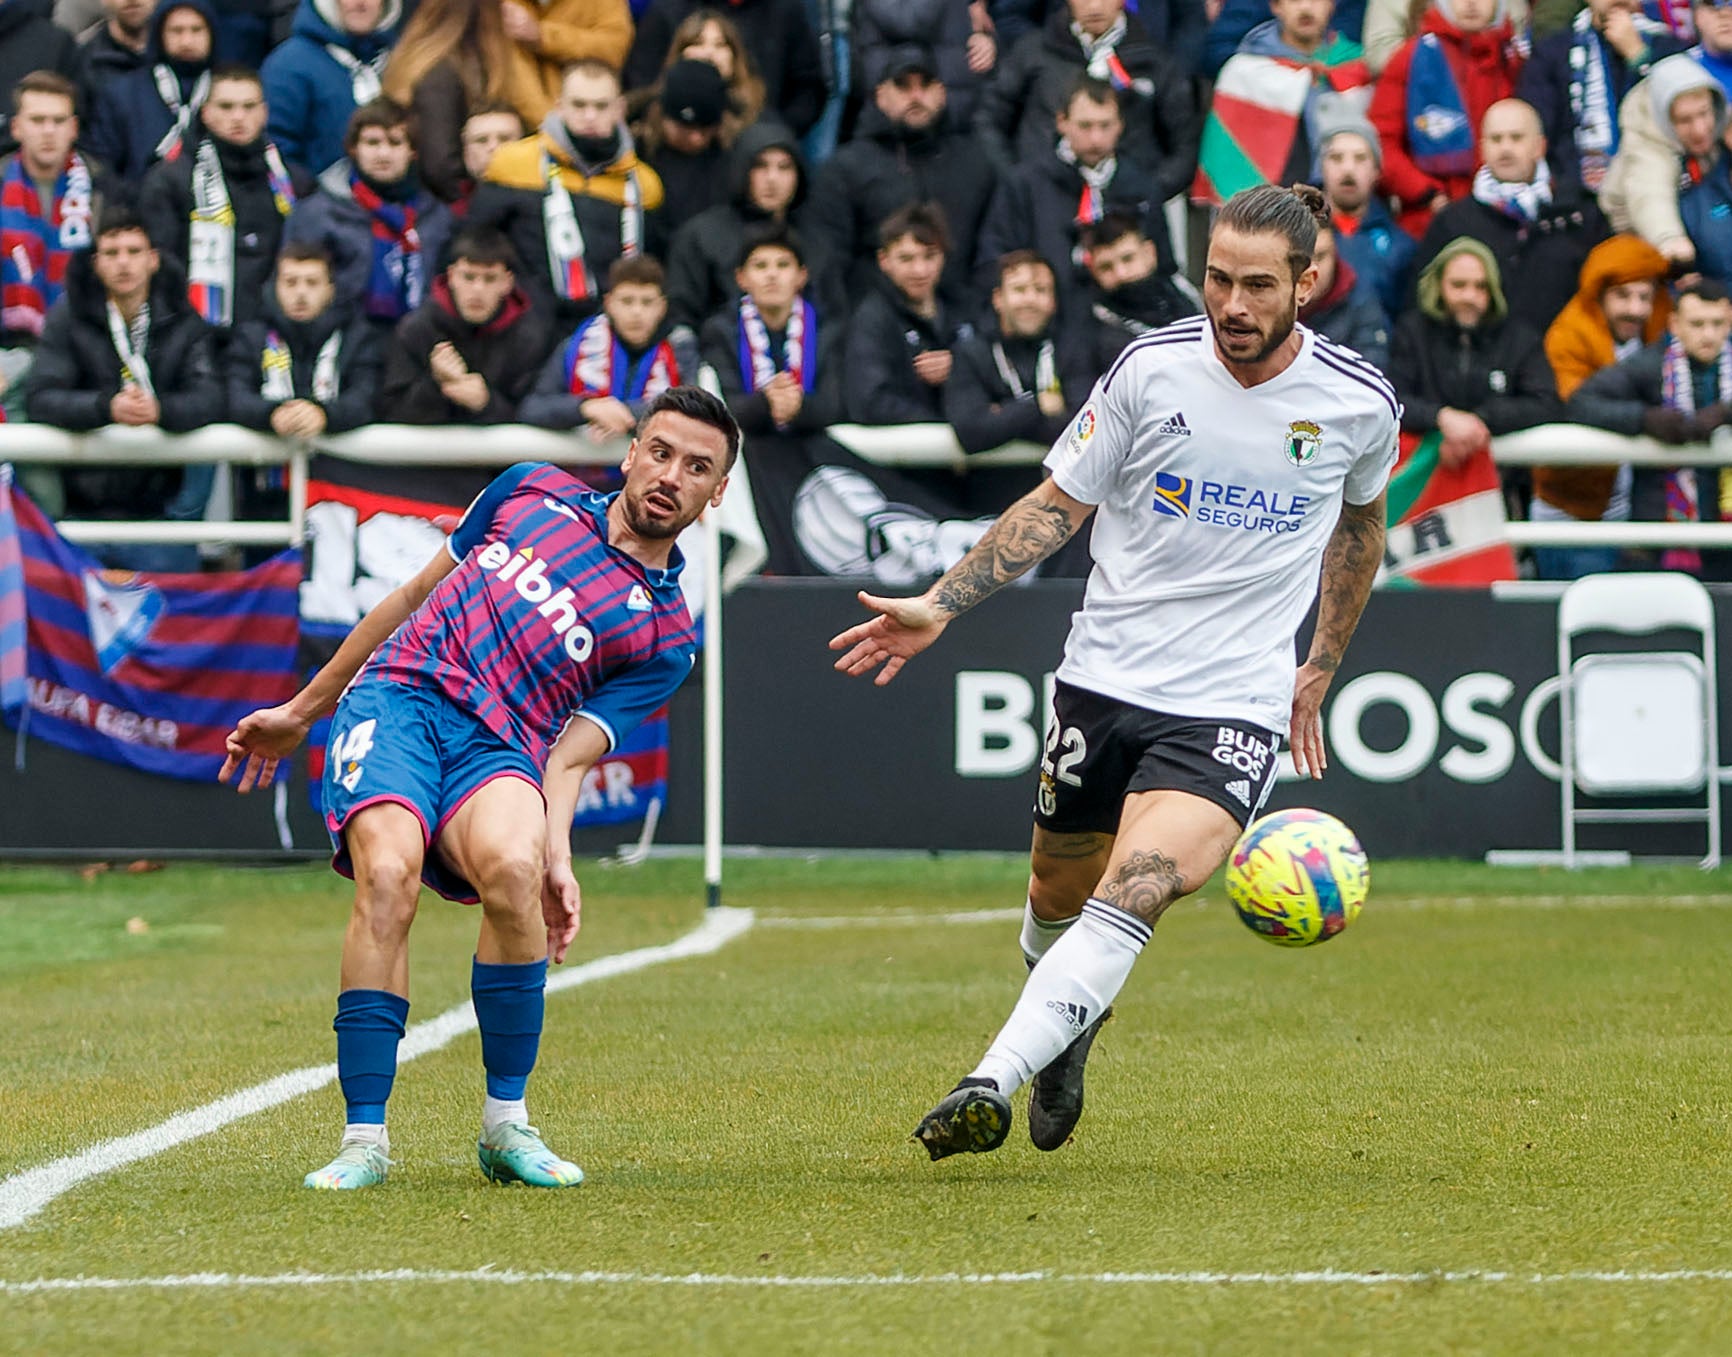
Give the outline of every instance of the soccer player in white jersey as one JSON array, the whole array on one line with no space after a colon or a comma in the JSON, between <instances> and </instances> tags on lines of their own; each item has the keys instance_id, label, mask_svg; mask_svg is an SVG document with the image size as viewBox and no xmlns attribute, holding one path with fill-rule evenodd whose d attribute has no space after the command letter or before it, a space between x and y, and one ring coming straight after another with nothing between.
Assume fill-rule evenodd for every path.
<instances>
[{"instance_id":1,"label":"soccer player in white jersey","mask_svg":"<svg viewBox=\"0 0 1732 1357\"><path fill-rule=\"evenodd\" d=\"M1273 786L1279 737L1289 736L1297 770L1319 778L1326 767L1320 706L1367 599L1384 550L1386 480L1396 458L1399 405L1386 379L1356 354L1295 323L1317 280L1311 263L1317 227L1328 220L1321 193L1264 185L1233 196L1211 231L1204 287L1206 315L1175 323L1130 344L1045 461L1051 477L1005 512L964 558L919 598L859 597L877 615L834 638L838 670L887 683L957 616L1052 554L1094 516L1092 573L1058 668L1054 715L1041 761L1022 947L1031 973L1010 1018L977 1066L921 1120L914 1133L933 1157L997 1149L1012 1126L1011 1094L1030 1081L1029 1134L1043 1151L1064 1145L1082 1113L1086 1053L1163 911L1214 873ZM1307 659L1293 672L1295 634L1320 588L1318 619Z\"/></svg>"}]
</instances>

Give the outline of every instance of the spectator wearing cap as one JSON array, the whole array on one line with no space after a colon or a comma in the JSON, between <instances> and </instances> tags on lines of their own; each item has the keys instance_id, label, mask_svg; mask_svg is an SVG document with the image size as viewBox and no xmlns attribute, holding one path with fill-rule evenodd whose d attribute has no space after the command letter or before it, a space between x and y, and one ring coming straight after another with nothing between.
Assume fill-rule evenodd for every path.
<instances>
[{"instance_id":1,"label":"spectator wearing cap","mask_svg":"<svg viewBox=\"0 0 1732 1357\"><path fill-rule=\"evenodd\" d=\"M315 177L344 156L343 136L353 110L382 93L382 76L403 15L403 0L301 0L290 37L267 57L261 70L271 114L269 133L290 164Z\"/></svg>"},{"instance_id":2,"label":"spectator wearing cap","mask_svg":"<svg viewBox=\"0 0 1732 1357\"><path fill-rule=\"evenodd\" d=\"M879 225L895 211L916 202L937 204L961 249L948 261L939 287L948 304L970 314L976 303L971 277L972 253L994 190L994 174L972 133L949 118L948 89L936 75L936 61L925 47L906 43L889 52L884 75L873 88L872 104L862 112L854 138L841 146L817 174L802 226L815 251L842 274L849 297L862 298L876 287L880 272L876 261Z\"/></svg>"},{"instance_id":3,"label":"spectator wearing cap","mask_svg":"<svg viewBox=\"0 0 1732 1357\"><path fill-rule=\"evenodd\" d=\"M729 156L719 137L726 109L727 83L711 63L682 59L667 70L658 95L649 102L633 130L639 156L658 174L664 186L664 225L669 234L722 199L728 192Z\"/></svg>"},{"instance_id":4,"label":"spectator wearing cap","mask_svg":"<svg viewBox=\"0 0 1732 1357\"><path fill-rule=\"evenodd\" d=\"M1516 84L1516 95L1536 109L1546 138L1548 161L1555 176L1580 180L1590 192L1598 193L1620 142L1619 106L1631 89L1648 75L1653 63L1682 49L1686 45L1658 21L1645 17L1637 0L1589 0L1566 29L1538 41Z\"/></svg>"},{"instance_id":5,"label":"spectator wearing cap","mask_svg":"<svg viewBox=\"0 0 1732 1357\"><path fill-rule=\"evenodd\" d=\"M765 114L765 85L735 23L716 9L696 9L679 23L662 68L661 79L678 61L693 60L708 62L720 72L727 86L726 106L718 138L724 149L731 149L742 132ZM627 91L628 107L635 117L660 91L660 78L655 84Z\"/></svg>"},{"instance_id":6,"label":"spectator wearing cap","mask_svg":"<svg viewBox=\"0 0 1732 1357\"><path fill-rule=\"evenodd\" d=\"M1599 206L1578 180L1553 175L1546 159L1546 145L1537 113L1523 101L1511 99L1493 104L1480 126L1481 167L1474 176L1472 194L1438 212L1419 248L1415 266L1421 269L1451 240L1466 236L1486 244L1498 262L1512 319L1543 333L1575 292L1580 273L1591 249L1608 234Z\"/></svg>"},{"instance_id":7,"label":"spectator wearing cap","mask_svg":"<svg viewBox=\"0 0 1732 1357\"><path fill-rule=\"evenodd\" d=\"M1405 302L1416 242L1396 223L1383 199L1375 191L1381 172L1381 148L1376 132L1363 114L1344 101L1322 103L1316 137L1318 158L1316 172L1331 212L1339 254L1374 292L1388 315L1400 314Z\"/></svg>"},{"instance_id":8,"label":"spectator wearing cap","mask_svg":"<svg viewBox=\"0 0 1732 1357\"><path fill-rule=\"evenodd\" d=\"M1120 153L1153 173L1157 202L1188 190L1196 171L1200 128L1193 85L1187 71L1153 42L1137 17L1125 13L1125 0L1073 0L1069 6L1055 5L1042 31L1024 36L1001 60L993 78L984 88L974 124L987 157L1001 176L1018 163L1036 161L1051 149L1055 119L1081 75L1107 82L1118 95L1125 128Z\"/></svg>"},{"instance_id":9,"label":"spectator wearing cap","mask_svg":"<svg viewBox=\"0 0 1732 1357\"><path fill-rule=\"evenodd\" d=\"M1066 310L1087 279L1084 252L1078 238L1078 228L1098 220L1111 209L1137 216L1162 258L1171 258L1164 216L1153 178L1140 166L1118 155L1123 126L1118 98L1108 83L1083 75L1056 120L1057 141L1054 149L1021 165L1000 184L979 235L976 250L976 288L984 296L1000 285L1002 259L1019 251L1033 251L1052 267L1060 309Z\"/></svg>"},{"instance_id":10,"label":"spectator wearing cap","mask_svg":"<svg viewBox=\"0 0 1732 1357\"><path fill-rule=\"evenodd\" d=\"M930 54L934 75L946 88L952 117L965 127L972 120L982 80L989 77L996 60L996 44L984 54L976 43L971 52L971 42L976 36L969 6L953 3L933 3L929 0L853 0L854 57L864 88L873 88L888 75L893 60L902 60L896 49L912 43ZM992 58L981 65L983 55Z\"/></svg>"},{"instance_id":11,"label":"spectator wearing cap","mask_svg":"<svg viewBox=\"0 0 1732 1357\"><path fill-rule=\"evenodd\" d=\"M745 132L732 151L729 198L693 218L676 236L668 251L670 320L676 325L696 328L736 298L743 239L764 223L792 224L808 197L808 179L796 139L790 130L766 119ZM838 316L843 308L839 287L820 253L802 245L801 266L810 276L802 284L827 316Z\"/></svg>"},{"instance_id":12,"label":"spectator wearing cap","mask_svg":"<svg viewBox=\"0 0 1732 1357\"><path fill-rule=\"evenodd\" d=\"M206 0L164 0L153 17L146 65L97 88L87 142L91 152L121 180L137 185L151 165L169 154L194 125L198 111L209 91L212 62L213 11Z\"/></svg>"},{"instance_id":13,"label":"spectator wearing cap","mask_svg":"<svg viewBox=\"0 0 1732 1357\"><path fill-rule=\"evenodd\" d=\"M804 0L739 0L722 7L737 30L765 89L765 111L774 113L798 134L803 135L818 121L828 96L819 43ZM654 83L682 23L695 13L710 8L703 0L653 0L641 18L624 73L626 89L640 89Z\"/></svg>"}]
</instances>

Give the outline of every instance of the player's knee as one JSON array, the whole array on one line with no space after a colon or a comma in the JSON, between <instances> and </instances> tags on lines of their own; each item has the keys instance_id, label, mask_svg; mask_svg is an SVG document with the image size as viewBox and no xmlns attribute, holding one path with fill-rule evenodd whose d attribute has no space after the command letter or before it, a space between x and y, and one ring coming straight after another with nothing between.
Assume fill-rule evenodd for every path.
<instances>
[{"instance_id":1,"label":"player's knee","mask_svg":"<svg viewBox=\"0 0 1732 1357\"><path fill-rule=\"evenodd\" d=\"M1036 917L1054 922L1078 915L1094 878L1074 871L1064 872L1037 861L1031 871L1028 892L1029 901Z\"/></svg>"},{"instance_id":2,"label":"player's knee","mask_svg":"<svg viewBox=\"0 0 1732 1357\"><path fill-rule=\"evenodd\" d=\"M543 846L538 842L532 845L528 844L502 846L486 855L478 867L476 885L486 908L512 912L538 907L544 867Z\"/></svg>"},{"instance_id":3,"label":"player's knee","mask_svg":"<svg viewBox=\"0 0 1732 1357\"><path fill-rule=\"evenodd\" d=\"M357 871L357 908L366 918L372 931L384 933L406 930L414 917L418 900L420 864L408 854L386 850L372 853Z\"/></svg>"}]
</instances>

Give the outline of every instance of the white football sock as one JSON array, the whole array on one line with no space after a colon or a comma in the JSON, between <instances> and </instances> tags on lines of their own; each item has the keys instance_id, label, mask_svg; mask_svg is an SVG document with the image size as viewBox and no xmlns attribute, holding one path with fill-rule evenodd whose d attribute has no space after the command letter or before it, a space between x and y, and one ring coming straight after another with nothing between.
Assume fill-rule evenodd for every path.
<instances>
[{"instance_id":1,"label":"white football sock","mask_svg":"<svg viewBox=\"0 0 1732 1357\"><path fill-rule=\"evenodd\" d=\"M1035 915L1031 902L1026 904L1020 939L1023 954L1030 968L1037 964L1052 946L1077 921L1075 916L1069 919L1054 921L1042 919Z\"/></svg>"},{"instance_id":2,"label":"white football sock","mask_svg":"<svg viewBox=\"0 0 1732 1357\"><path fill-rule=\"evenodd\" d=\"M489 1133L499 1126L506 1124L528 1125L528 1116L525 1103L523 1099L508 1100L485 1096L482 1123L484 1133Z\"/></svg>"},{"instance_id":3,"label":"white football sock","mask_svg":"<svg viewBox=\"0 0 1732 1357\"><path fill-rule=\"evenodd\" d=\"M1076 925L1059 938L1032 971L1014 1011L975 1070L972 1077L990 1078L1007 1097L1051 1062L1109 1006L1122 987L1152 931L1149 925L1115 906L1089 898Z\"/></svg>"},{"instance_id":4,"label":"white football sock","mask_svg":"<svg viewBox=\"0 0 1732 1357\"><path fill-rule=\"evenodd\" d=\"M389 1142L384 1123L346 1123L341 1144L360 1144L375 1145L388 1154Z\"/></svg>"}]
</instances>

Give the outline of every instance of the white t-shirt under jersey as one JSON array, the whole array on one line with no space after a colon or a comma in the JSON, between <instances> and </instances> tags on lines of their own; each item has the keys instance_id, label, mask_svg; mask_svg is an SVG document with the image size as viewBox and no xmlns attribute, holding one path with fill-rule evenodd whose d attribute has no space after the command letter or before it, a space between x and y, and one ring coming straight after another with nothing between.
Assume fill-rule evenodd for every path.
<instances>
[{"instance_id":1,"label":"white t-shirt under jersey","mask_svg":"<svg viewBox=\"0 0 1732 1357\"><path fill-rule=\"evenodd\" d=\"M1093 566L1082 610L1074 617L1058 676L1070 683L1144 708L1199 719L1242 719L1284 735L1288 729L1294 678L1294 637L1318 588L1322 556L1345 499L1361 505L1378 497L1396 460L1399 408L1392 388L1369 362L1301 326L1300 354L1278 377L1250 388L1241 387L1218 357L1208 320L1198 316L1137 339L1125 350L1044 462L1060 490L1096 507L1092 544Z\"/></svg>"}]
</instances>

